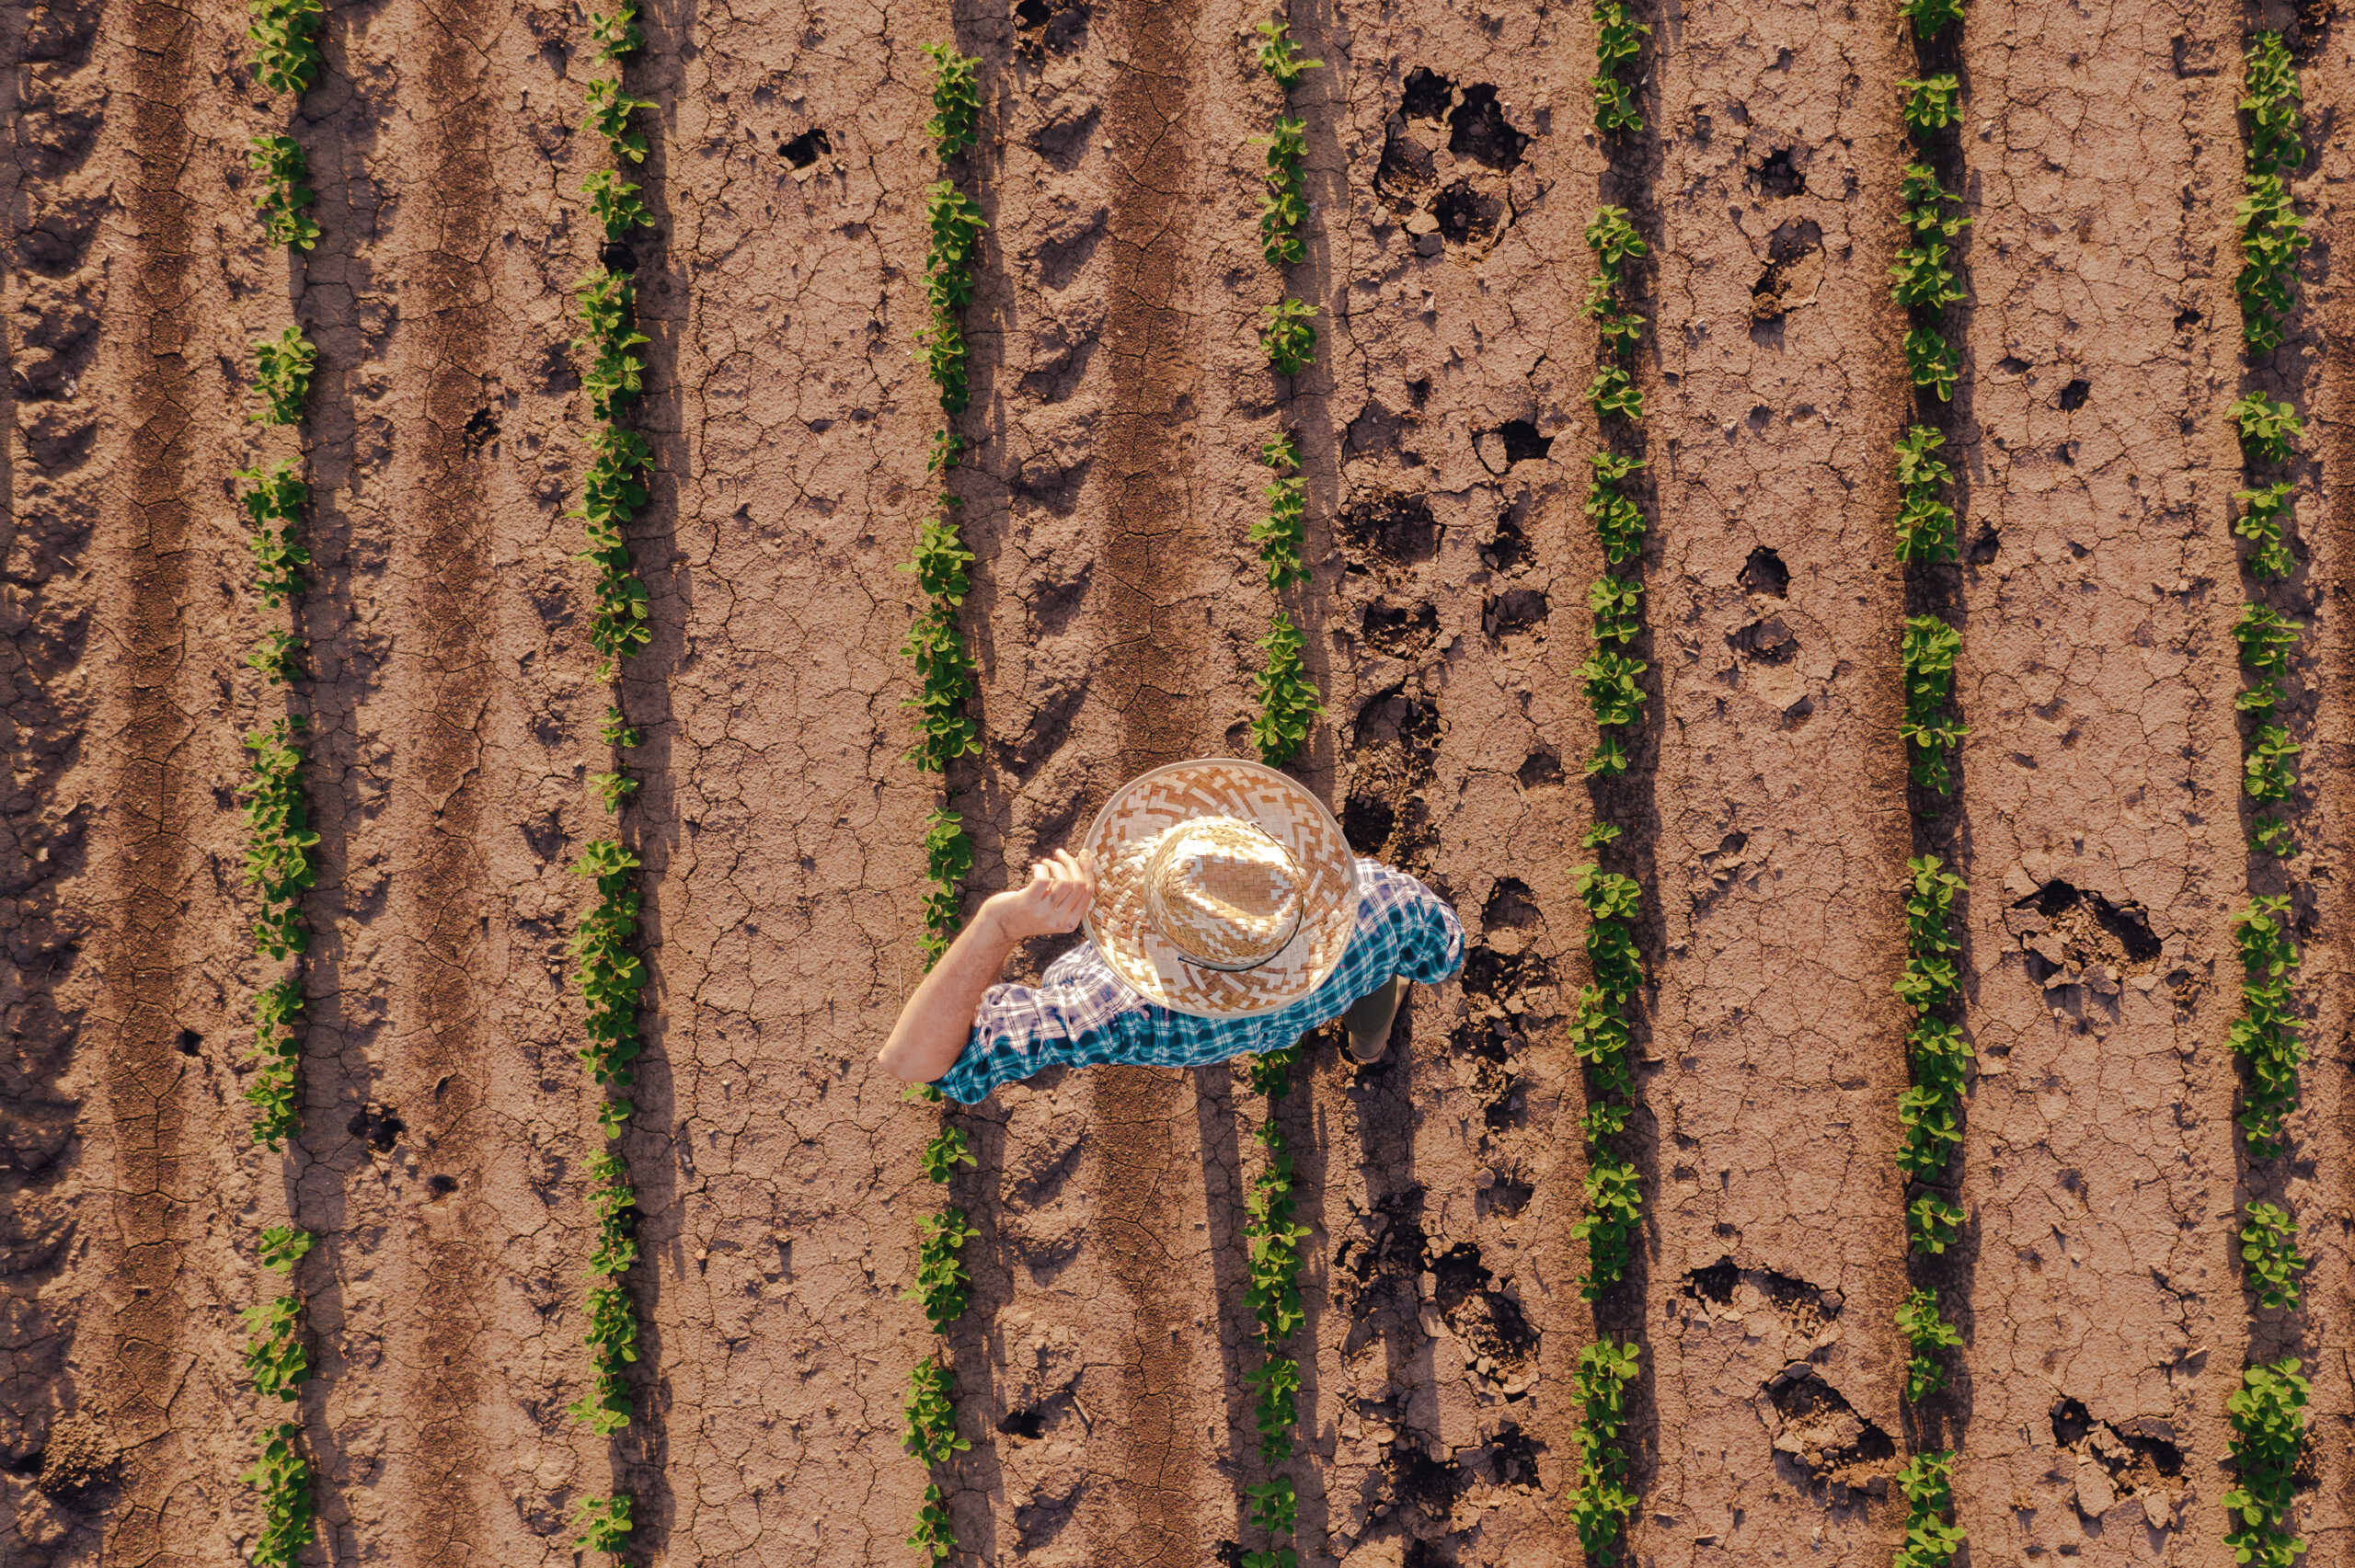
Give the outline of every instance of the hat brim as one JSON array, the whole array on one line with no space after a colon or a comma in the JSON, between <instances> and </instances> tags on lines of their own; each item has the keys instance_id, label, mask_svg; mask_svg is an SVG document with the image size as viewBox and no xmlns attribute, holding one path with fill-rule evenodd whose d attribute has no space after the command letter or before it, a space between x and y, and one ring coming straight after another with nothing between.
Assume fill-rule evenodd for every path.
<instances>
[{"instance_id":1,"label":"hat brim","mask_svg":"<svg viewBox=\"0 0 2355 1568\"><path fill-rule=\"evenodd\" d=\"M1165 765L1127 783L1105 803L1082 841L1097 861L1098 887L1084 927L1116 975L1149 1001L1178 1013L1211 1018L1246 1018L1273 1013L1313 993L1334 972L1354 932L1359 898L1357 861L1337 822L1319 799L1290 776L1255 762L1233 759L1203 759ZM1144 916L1144 848L1164 830L1188 818L1217 815L1252 821L1288 848L1304 873L1302 921L1292 940L1267 963L1246 971L1223 971L1195 965L1155 932Z\"/></svg>"}]
</instances>

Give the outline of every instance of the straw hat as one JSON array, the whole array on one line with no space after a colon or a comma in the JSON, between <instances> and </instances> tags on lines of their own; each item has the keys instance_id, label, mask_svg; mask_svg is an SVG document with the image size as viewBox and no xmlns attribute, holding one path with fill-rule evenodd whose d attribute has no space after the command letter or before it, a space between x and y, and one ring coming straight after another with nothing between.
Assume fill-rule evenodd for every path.
<instances>
[{"instance_id":1,"label":"straw hat","mask_svg":"<svg viewBox=\"0 0 2355 1568\"><path fill-rule=\"evenodd\" d=\"M1086 921L1086 931L1118 976L1149 1001L1181 1013L1238 1019L1273 1012L1311 993L1331 975L1355 929L1358 864L1337 823L1317 798L1286 774L1247 761L1207 759L1166 765L1128 783L1104 805L1082 841L1096 858L1099 887Z\"/></svg>"}]
</instances>

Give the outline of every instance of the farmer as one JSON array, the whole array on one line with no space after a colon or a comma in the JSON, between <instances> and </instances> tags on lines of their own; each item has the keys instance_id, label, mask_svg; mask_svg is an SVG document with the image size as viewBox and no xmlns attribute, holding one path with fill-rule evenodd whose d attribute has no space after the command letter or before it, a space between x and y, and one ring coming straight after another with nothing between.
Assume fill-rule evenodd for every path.
<instances>
[{"instance_id":1,"label":"farmer","mask_svg":"<svg viewBox=\"0 0 2355 1568\"><path fill-rule=\"evenodd\" d=\"M878 1062L902 1081L929 1082L959 1103L979 1103L996 1086L1057 1066L1117 1062L1184 1068L1280 1049L1336 1017L1345 1020L1350 1054L1361 1064L1380 1060L1408 980L1442 982L1459 968L1465 938L1453 912L1419 881L1373 861L1356 859L1324 805L1289 776L1248 761L1206 759L1158 768L1124 785L1099 812L1076 855L1063 850L1033 867L1027 886L991 896L906 1002ZM995 983L1014 945L1034 936L1066 933L1085 923L1089 939L1051 964L1038 987Z\"/></svg>"}]
</instances>

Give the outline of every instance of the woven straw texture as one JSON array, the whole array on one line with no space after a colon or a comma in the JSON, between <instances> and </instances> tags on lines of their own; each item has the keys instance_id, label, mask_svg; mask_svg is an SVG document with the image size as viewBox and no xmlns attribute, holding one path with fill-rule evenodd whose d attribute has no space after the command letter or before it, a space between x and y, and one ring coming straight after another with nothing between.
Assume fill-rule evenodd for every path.
<instances>
[{"instance_id":1,"label":"woven straw texture","mask_svg":"<svg viewBox=\"0 0 2355 1568\"><path fill-rule=\"evenodd\" d=\"M1257 763L1216 758L1173 764L1148 773L1120 788L1098 813L1083 843L1096 857L1100 886L1086 921L1086 932L1117 975L1149 1001L1178 1012L1210 1017L1243 1017L1275 1011L1310 993L1333 972L1354 930L1358 895L1356 860L1338 827L1321 802L1292 778ZM1302 873L1300 930L1281 952L1261 967L1235 973L1200 967L1155 931L1147 916L1145 891L1149 859L1161 834L1181 821L1202 817L1231 817L1256 824L1287 850Z\"/></svg>"}]
</instances>

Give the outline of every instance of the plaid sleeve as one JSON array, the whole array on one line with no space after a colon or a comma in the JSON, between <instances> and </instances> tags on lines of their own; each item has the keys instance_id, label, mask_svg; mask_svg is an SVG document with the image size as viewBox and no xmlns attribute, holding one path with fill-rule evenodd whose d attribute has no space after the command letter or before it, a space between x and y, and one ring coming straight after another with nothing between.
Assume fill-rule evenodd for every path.
<instances>
[{"instance_id":1,"label":"plaid sleeve","mask_svg":"<svg viewBox=\"0 0 2355 1568\"><path fill-rule=\"evenodd\" d=\"M1039 987L1000 983L985 992L963 1053L933 1087L961 1104L977 1104L1000 1084L1027 1078L1057 1065L1086 1065L1130 1059L1145 1047L1153 1029L1144 1004L1100 963L1087 964L1088 950L1081 949L1051 966Z\"/></svg>"},{"instance_id":2,"label":"plaid sleeve","mask_svg":"<svg viewBox=\"0 0 2355 1568\"><path fill-rule=\"evenodd\" d=\"M1394 972L1419 983L1435 984L1452 978L1461 967L1465 945L1465 932L1455 913L1438 895L1415 877L1376 863L1363 863L1370 901L1379 909L1396 951Z\"/></svg>"}]
</instances>

